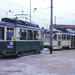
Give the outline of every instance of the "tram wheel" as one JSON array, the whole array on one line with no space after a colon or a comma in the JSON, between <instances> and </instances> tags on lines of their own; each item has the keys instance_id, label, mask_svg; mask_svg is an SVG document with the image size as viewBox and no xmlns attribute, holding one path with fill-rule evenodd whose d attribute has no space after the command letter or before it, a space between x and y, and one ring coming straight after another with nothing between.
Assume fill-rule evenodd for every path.
<instances>
[{"instance_id":1,"label":"tram wheel","mask_svg":"<svg viewBox=\"0 0 75 75\"><path fill-rule=\"evenodd\" d=\"M17 54L13 57L18 57L18 52Z\"/></svg>"},{"instance_id":2,"label":"tram wheel","mask_svg":"<svg viewBox=\"0 0 75 75\"><path fill-rule=\"evenodd\" d=\"M38 54L39 53L41 52L39 48Z\"/></svg>"},{"instance_id":3,"label":"tram wheel","mask_svg":"<svg viewBox=\"0 0 75 75\"><path fill-rule=\"evenodd\" d=\"M37 51L38 50L34 50L35 54Z\"/></svg>"},{"instance_id":4,"label":"tram wheel","mask_svg":"<svg viewBox=\"0 0 75 75\"><path fill-rule=\"evenodd\" d=\"M23 56L23 52L19 53L22 55L20 56Z\"/></svg>"}]
</instances>

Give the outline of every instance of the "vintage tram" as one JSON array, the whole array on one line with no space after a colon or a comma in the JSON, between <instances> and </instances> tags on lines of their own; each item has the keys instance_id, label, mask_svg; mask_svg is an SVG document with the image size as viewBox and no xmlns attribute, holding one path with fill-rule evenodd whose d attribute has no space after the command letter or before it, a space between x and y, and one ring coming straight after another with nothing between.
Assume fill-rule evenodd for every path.
<instances>
[{"instance_id":1,"label":"vintage tram","mask_svg":"<svg viewBox=\"0 0 75 75\"><path fill-rule=\"evenodd\" d=\"M23 52L30 51L35 51L36 53L36 51L40 52L43 48L43 43L42 39L43 37L43 33L42 29L41 29L35 24L30 24L30 23L26 21L16 20L8 18L2 18L2 21L0 23L0 54L3 55L17 55L18 53L23 54Z\"/></svg>"},{"instance_id":2,"label":"vintage tram","mask_svg":"<svg viewBox=\"0 0 75 75\"><path fill-rule=\"evenodd\" d=\"M66 48L75 48L75 32L74 31L68 32L70 31L64 31L66 30L62 31L58 30L53 30L53 36L52 34L53 41L52 39L53 45L53 50L61 49ZM44 44L44 48L50 48L50 31L46 31L48 32L44 33L44 39L43 40Z\"/></svg>"}]
</instances>

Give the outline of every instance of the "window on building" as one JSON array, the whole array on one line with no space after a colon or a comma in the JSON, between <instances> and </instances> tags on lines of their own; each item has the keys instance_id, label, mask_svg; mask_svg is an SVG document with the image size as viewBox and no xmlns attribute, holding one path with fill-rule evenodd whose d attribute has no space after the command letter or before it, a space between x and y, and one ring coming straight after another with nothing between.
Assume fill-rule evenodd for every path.
<instances>
[{"instance_id":1,"label":"window on building","mask_svg":"<svg viewBox=\"0 0 75 75\"><path fill-rule=\"evenodd\" d=\"M62 40L66 40L66 34L62 34Z\"/></svg>"},{"instance_id":2,"label":"window on building","mask_svg":"<svg viewBox=\"0 0 75 75\"><path fill-rule=\"evenodd\" d=\"M4 28L2 27L0 27L0 40L4 40Z\"/></svg>"},{"instance_id":3,"label":"window on building","mask_svg":"<svg viewBox=\"0 0 75 75\"><path fill-rule=\"evenodd\" d=\"M32 30L28 30L28 40L33 40L33 31Z\"/></svg>"},{"instance_id":4,"label":"window on building","mask_svg":"<svg viewBox=\"0 0 75 75\"><path fill-rule=\"evenodd\" d=\"M26 40L26 36L27 30L25 29L20 29L20 40Z\"/></svg>"},{"instance_id":5,"label":"window on building","mask_svg":"<svg viewBox=\"0 0 75 75\"><path fill-rule=\"evenodd\" d=\"M14 36L14 28L7 28L7 34L6 39L8 40L12 40L12 39Z\"/></svg>"},{"instance_id":6,"label":"window on building","mask_svg":"<svg viewBox=\"0 0 75 75\"><path fill-rule=\"evenodd\" d=\"M38 31L34 31L34 40L38 40Z\"/></svg>"}]
</instances>

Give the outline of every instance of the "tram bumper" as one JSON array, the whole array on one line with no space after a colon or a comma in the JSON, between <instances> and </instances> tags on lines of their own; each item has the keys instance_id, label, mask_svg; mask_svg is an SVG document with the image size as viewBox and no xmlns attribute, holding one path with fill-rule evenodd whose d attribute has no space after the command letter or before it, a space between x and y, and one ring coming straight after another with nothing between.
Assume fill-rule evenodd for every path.
<instances>
[{"instance_id":1,"label":"tram bumper","mask_svg":"<svg viewBox=\"0 0 75 75\"><path fill-rule=\"evenodd\" d=\"M13 55L17 55L19 53L17 52L13 52L9 53L2 53L2 55L7 56Z\"/></svg>"}]
</instances>

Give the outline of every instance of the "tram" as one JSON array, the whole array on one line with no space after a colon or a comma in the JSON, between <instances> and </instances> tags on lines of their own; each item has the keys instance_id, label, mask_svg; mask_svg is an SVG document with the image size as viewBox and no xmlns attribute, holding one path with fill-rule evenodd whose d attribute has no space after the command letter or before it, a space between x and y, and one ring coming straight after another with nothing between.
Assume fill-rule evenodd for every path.
<instances>
[{"instance_id":1,"label":"tram","mask_svg":"<svg viewBox=\"0 0 75 75\"><path fill-rule=\"evenodd\" d=\"M43 33L42 29L40 29L37 25L33 24L30 24L26 21L16 20L8 18L2 18L2 21L0 23L0 55L6 55L4 56L11 55L16 55L20 53L20 54L24 54L22 53L28 51L33 51L38 52L36 51L40 52L43 48L43 43L42 39L43 37Z\"/></svg>"},{"instance_id":2,"label":"tram","mask_svg":"<svg viewBox=\"0 0 75 75\"><path fill-rule=\"evenodd\" d=\"M75 48L75 32L67 32L69 31L65 32L59 30L55 30L57 31L53 31L53 36L52 34L53 41L52 39L53 45L53 50L61 49L66 48ZM44 33L44 39L43 40L44 44L44 48L50 48L50 31L46 32L48 33Z\"/></svg>"}]
</instances>

